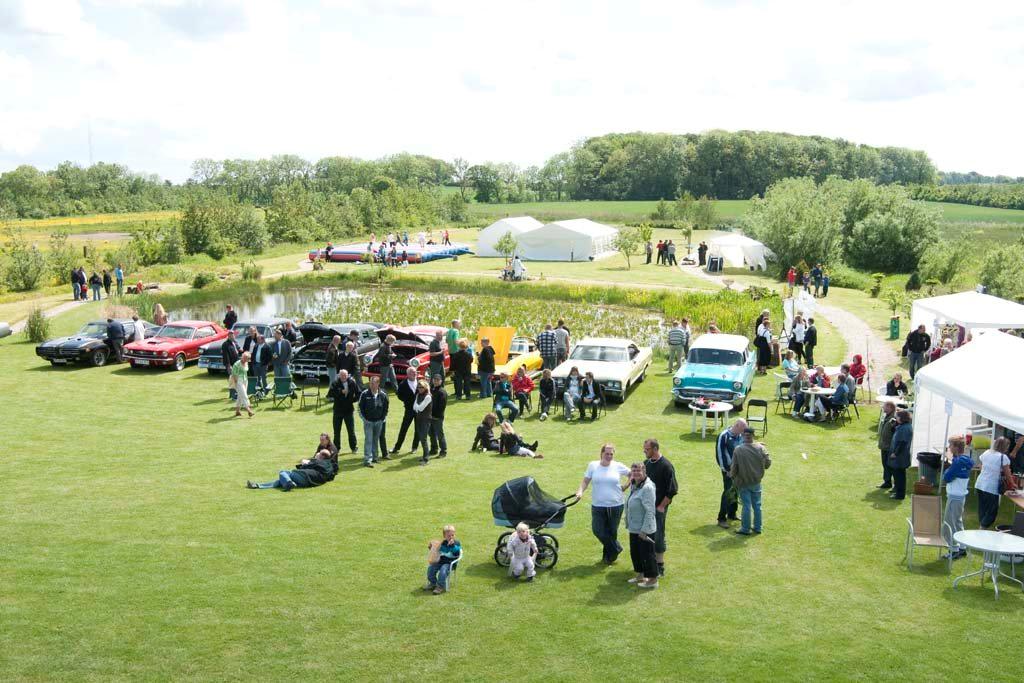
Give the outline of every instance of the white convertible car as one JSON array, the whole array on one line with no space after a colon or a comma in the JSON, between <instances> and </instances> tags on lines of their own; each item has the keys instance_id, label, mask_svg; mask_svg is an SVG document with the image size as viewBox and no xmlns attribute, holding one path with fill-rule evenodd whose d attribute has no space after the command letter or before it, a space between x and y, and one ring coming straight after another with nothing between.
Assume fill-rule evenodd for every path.
<instances>
[{"instance_id":1,"label":"white convertible car","mask_svg":"<svg viewBox=\"0 0 1024 683\"><path fill-rule=\"evenodd\" d=\"M600 384L609 400L623 401L629 387L642 381L652 362L652 347L642 347L627 339L611 338L587 337L576 343L573 347L567 360L556 367L552 372L557 396L562 394L566 385L566 379L572 367L576 367L582 377L588 370Z\"/></svg>"}]
</instances>

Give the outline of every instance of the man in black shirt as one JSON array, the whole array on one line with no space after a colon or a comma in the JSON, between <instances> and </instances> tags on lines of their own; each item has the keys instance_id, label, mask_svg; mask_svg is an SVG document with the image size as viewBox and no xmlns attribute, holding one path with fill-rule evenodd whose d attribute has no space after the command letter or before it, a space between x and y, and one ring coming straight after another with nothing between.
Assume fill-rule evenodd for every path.
<instances>
[{"instance_id":1,"label":"man in black shirt","mask_svg":"<svg viewBox=\"0 0 1024 683\"><path fill-rule=\"evenodd\" d=\"M409 366L406 370L406 377L399 385L396 392L398 398L403 404L404 410L399 433L395 444L391 451L394 455L399 453L410 425L414 422L415 414L413 407L417 391L418 377L417 370ZM416 450L419 444L418 434L414 428L413 433L412 451Z\"/></svg>"},{"instance_id":2,"label":"man in black shirt","mask_svg":"<svg viewBox=\"0 0 1024 683\"><path fill-rule=\"evenodd\" d=\"M814 349L817 344L817 332L813 318L808 318L808 326L804 334L804 339L803 348L805 361L808 368L813 368L815 364L813 356Z\"/></svg>"},{"instance_id":3,"label":"man in black shirt","mask_svg":"<svg viewBox=\"0 0 1024 683\"><path fill-rule=\"evenodd\" d=\"M238 319L237 314L233 309L232 305L226 305L226 312L225 316L223 320L223 325L225 329L231 330Z\"/></svg>"},{"instance_id":4,"label":"man in black shirt","mask_svg":"<svg viewBox=\"0 0 1024 683\"><path fill-rule=\"evenodd\" d=\"M224 340L221 347L222 360L224 364L226 372L228 373L229 389L229 397L234 401L236 397L236 391L230 384L232 376L231 371L234 364L240 357L239 349L235 337L235 331L229 328L228 335Z\"/></svg>"},{"instance_id":5,"label":"man in black shirt","mask_svg":"<svg viewBox=\"0 0 1024 683\"><path fill-rule=\"evenodd\" d=\"M447 401L447 394L443 385L443 376L439 374L432 375L431 402L430 455L436 455L443 458L447 455L447 445L444 430L444 417Z\"/></svg>"},{"instance_id":6,"label":"man in black shirt","mask_svg":"<svg viewBox=\"0 0 1024 683\"><path fill-rule=\"evenodd\" d=\"M340 445L340 429L343 422L345 425L350 449L354 454L357 450L357 441L354 426L354 408L360 397L360 392L354 381L348 374L347 370L341 370L331 384L327 396L333 403L333 421L334 441L335 445Z\"/></svg>"},{"instance_id":7,"label":"man in black shirt","mask_svg":"<svg viewBox=\"0 0 1024 683\"><path fill-rule=\"evenodd\" d=\"M124 329L121 323L111 318L107 318L107 344L111 347L116 362L123 362L123 347L125 335Z\"/></svg>"},{"instance_id":8,"label":"man in black shirt","mask_svg":"<svg viewBox=\"0 0 1024 683\"><path fill-rule=\"evenodd\" d=\"M906 345L910 378L913 380L918 370L926 364L927 360L927 353L931 346L931 340L926 331L926 326L922 324L908 335L906 339Z\"/></svg>"},{"instance_id":9,"label":"man in black shirt","mask_svg":"<svg viewBox=\"0 0 1024 683\"><path fill-rule=\"evenodd\" d=\"M493 396L493 391L491 379L495 369L495 354L494 350L491 346L488 338L481 338L481 347L477 360L477 368L480 384L480 398L487 398Z\"/></svg>"},{"instance_id":10,"label":"man in black shirt","mask_svg":"<svg viewBox=\"0 0 1024 683\"><path fill-rule=\"evenodd\" d=\"M352 342L348 341L345 345L344 351L337 354L336 369L340 375L341 370L346 370L349 376L361 390L361 381L359 360L354 348Z\"/></svg>"},{"instance_id":11,"label":"man in black shirt","mask_svg":"<svg viewBox=\"0 0 1024 683\"><path fill-rule=\"evenodd\" d=\"M667 510L678 490L674 467L669 460L661 454L658 441L654 438L645 440L643 447L646 457L645 465L647 476L655 485L656 503L655 513L657 528L654 539L656 558L659 574L664 577L664 554L666 549L665 534L665 527Z\"/></svg>"}]
</instances>

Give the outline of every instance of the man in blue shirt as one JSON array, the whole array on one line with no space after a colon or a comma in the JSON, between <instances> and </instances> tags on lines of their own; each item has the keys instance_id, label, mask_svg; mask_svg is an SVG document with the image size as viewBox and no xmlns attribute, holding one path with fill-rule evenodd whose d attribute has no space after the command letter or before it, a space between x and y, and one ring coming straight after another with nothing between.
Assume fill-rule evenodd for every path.
<instances>
[{"instance_id":1,"label":"man in blue shirt","mask_svg":"<svg viewBox=\"0 0 1024 683\"><path fill-rule=\"evenodd\" d=\"M734 449L743 442L743 433L747 426L746 420L738 419L732 426L721 432L716 441L716 462L722 474L723 488L718 516L718 526L726 529L730 528L729 520L737 520L737 514L738 504L737 493L729 473L732 464Z\"/></svg>"},{"instance_id":2,"label":"man in blue shirt","mask_svg":"<svg viewBox=\"0 0 1024 683\"><path fill-rule=\"evenodd\" d=\"M115 277L116 285L117 296L123 296L124 278L124 274L122 266L119 262L115 269L114 273Z\"/></svg>"}]
</instances>

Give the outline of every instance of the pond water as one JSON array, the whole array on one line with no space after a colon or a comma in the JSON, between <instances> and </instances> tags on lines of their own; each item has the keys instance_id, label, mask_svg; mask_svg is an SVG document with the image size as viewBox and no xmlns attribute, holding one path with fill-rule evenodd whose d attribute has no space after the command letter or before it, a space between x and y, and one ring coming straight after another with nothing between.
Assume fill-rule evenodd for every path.
<instances>
[{"instance_id":1,"label":"pond water","mask_svg":"<svg viewBox=\"0 0 1024 683\"><path fill-rule=\"evenodd\" d=\"M547 322L555 323L562 317L575 340L585 336L627 337L641 344L658 346L663 338L664 329L662 319L649 310L541 300L412 292L403 290L360 291L348 289L325 288L288 290L237 297L231 300L172 310L174 319L222 320L225 303L232 303L241 321L256 318L278 316L301 320L317 320L325 322L378 322L397 325L435 324L447 327L453 319L460 319L468 336L475 337L479 326L513 326L521 334L535 337Z\"/></svg>"}]
</instances>

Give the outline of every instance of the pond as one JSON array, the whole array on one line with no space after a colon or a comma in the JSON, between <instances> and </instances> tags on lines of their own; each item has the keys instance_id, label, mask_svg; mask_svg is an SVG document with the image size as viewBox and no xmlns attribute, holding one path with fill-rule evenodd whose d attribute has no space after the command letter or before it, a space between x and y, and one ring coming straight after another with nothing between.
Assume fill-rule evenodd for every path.
<instances>
[{"instance_id":1,"label":"pond","mask_svg":"<svg viewBox=\"0 0 1024 683\"><path fill-rule=\"evenodd\" d=\"M453 319L460 319L468 336L474 337L479 326L513 326L521 334L535 337L547 322L555 323L561 317L576 339L585 336L603 336L626 337L643 344L658 345L663 336L662 318L647 309L577 304L557 301L433 293L419 293L401 290L362 291L338 288L299 289L239 296L233 300L173 309L174 319L192 318L220 321L224 314L224 304L232 303L241 321L256 318L278 316L327 322L378 322L397 325L434 324L447 327Z\"/></svg>"}]
</instances>

